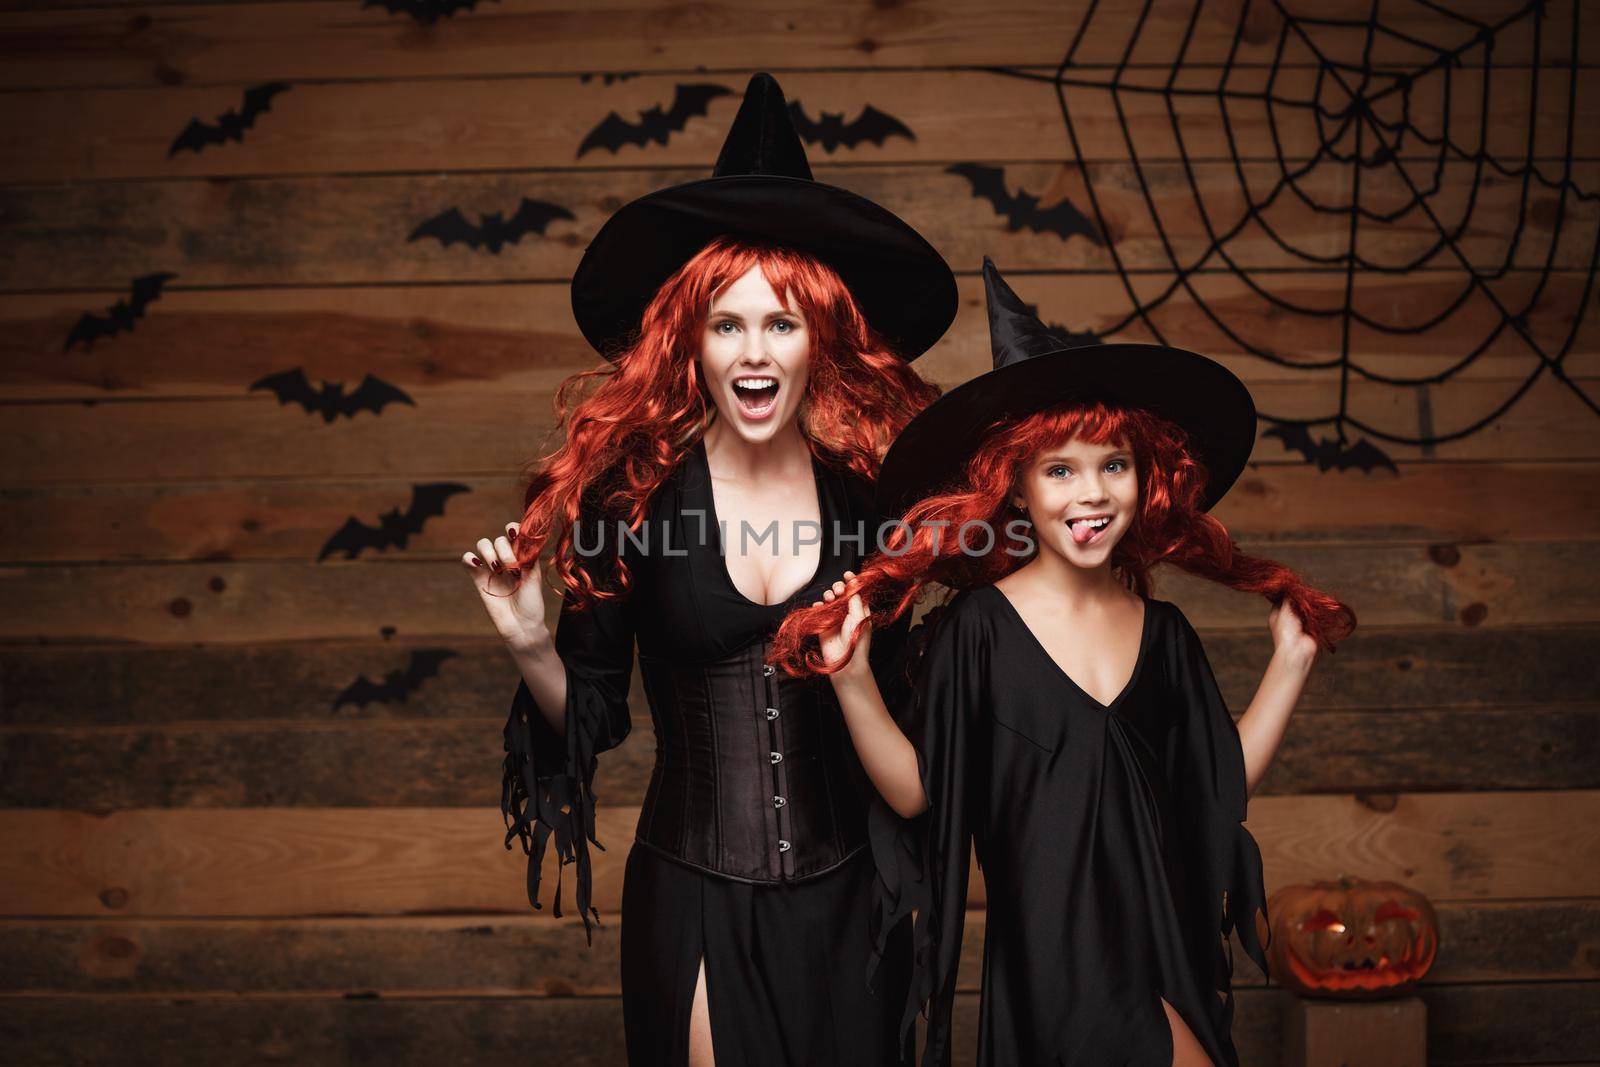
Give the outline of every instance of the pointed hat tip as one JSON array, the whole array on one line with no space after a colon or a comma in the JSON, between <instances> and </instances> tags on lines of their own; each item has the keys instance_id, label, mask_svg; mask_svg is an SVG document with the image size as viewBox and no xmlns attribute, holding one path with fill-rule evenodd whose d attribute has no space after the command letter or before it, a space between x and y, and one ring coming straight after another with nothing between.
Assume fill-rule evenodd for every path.
<instances>
[{"instance_id":1,"label":"pointed hat tip","mask_svg":"<svg viewBox=\"0 0 1600 1067\"><path fill-rule=\"evenodd\" d=\"M988 318L993 362L996 369L1035 356L1059 350L1064 346L1062 340L1041 321L1036 314L1010 287L989 257L984 257L984 272Z\"/></svg>"},{"instance_id":2,"label":"pointed hat tip","mask_svg":"<svg viewBox=\"0 0 1600 1067\"><path fill-rule=\"evenodd\" d=\"M767 174L812 179L812 174L803 147L790 115L789 105L778 81L769 72L757 71L749 78L743 102L731 126L713 172L714 176L745 174Z\"/></svg>"}]
</instances>

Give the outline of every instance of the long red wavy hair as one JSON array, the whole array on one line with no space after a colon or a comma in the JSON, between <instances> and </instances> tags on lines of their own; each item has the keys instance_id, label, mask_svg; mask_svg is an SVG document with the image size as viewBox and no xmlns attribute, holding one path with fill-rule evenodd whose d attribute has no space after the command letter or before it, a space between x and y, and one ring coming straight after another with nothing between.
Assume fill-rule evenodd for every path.
<instances>
[{"instance_id":1,"label":"long red wavy hair","mask_svg":"<svg viewBox=\"0 0 1600 1067\"><path fill-rule=\"evenodd\" d=\"M871 626L886 627L911 607L929 581L960 589L991 583L1028 562L1021 533L1029 529L1025 515L1010 504L1022 470L1040 451L1075 437L1100 445L1127 442L1140 480L1139 507L1131 526L1112 550L1111 565L1117 578L1142 596L1150 593L1150 571L1162 562L1243 591L1259 593L1275 604L1287 601L1309 635L1329 651L1356 627L1351 607L1309 585L1298 574L1277 562L1240 552L1221 522L1199 508L1208 476L1180 428L1146 410L1097 402L1068 403L999 424L985 438L952 486L913 505L857 577L855 588L871 612ZM831 674L820 653L818 636L840 628L849 606L842 597L830 603L791 611L779 629L768 661L793 674ZM964 551L959 530L971 523L986 523L995 531L991 550L977 556ZM983 545L986 539L969 537L966 543Z\"/></svg>"},{"instance_id":2,"label":"long red wavy hair","mask_svg":"<svg viewBox=\"0 0 1600 1067\"><path fill-rule=\"evenodd\" d=\"M626 561L616 558L604 583L588 570L573 544L573 529L581 516L623 520L632 528L644 517L650 497L704 432L715 413L700 367L701 334L716 292L758 266L775 293L792 298L811 335L806 391L796 416L810 448L818 460L875 482L884 452L898 431L940 392L916 374L870 326L837 273L817 259L794 250L722 237L707 245L663 284L644 312L637 335L610 365L574 374L557 392L559 447L533 462L525 483L525 510L514 546L518 569L529 575L549 547L555 586L571 593L576 606L624 594L631 584Z\"/></svg>"}]
</instances>

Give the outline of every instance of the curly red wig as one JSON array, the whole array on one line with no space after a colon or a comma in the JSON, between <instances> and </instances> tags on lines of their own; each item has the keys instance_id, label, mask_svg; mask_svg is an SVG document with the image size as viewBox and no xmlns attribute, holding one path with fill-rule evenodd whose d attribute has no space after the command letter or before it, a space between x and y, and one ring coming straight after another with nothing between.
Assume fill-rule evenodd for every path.
<instances>
[{"instance_id":1,"label":"curly red wig","mask_svg":"<svg viewBox=\"0 0 1600 1067\"><path fill-rule=\"evenodd\" d=\"M624 594L631 583L625 560L616 559L605 583L589 571L573 544L573 529L581 515L621 519L636 527L651 496L705 430L716 411L700 374L700 337L714 294L758 265L775 292L794 302L812 336L806 391L798 412L801 430L817 459L875 482L884 452L902 426L940 392L918 376L868 324L839 275L819 260L791 249L749 243L724 237L706 246L662 285L645 311L637 335L611 365L577 373L563 383L557 395L559 446L533 463L525 484L525 511L514 547L519 570L529 575L548 547L557 587L571 593L576 606Z\"/></svg>"},{"instance_id":2,"label":"curly red wig","mask_svg":"<svg viewBox=\"0 0 1600 1067\"><path fill-rule=\"evenodd\" d=\"M1130 527L1112 550L1112 572L1129 588L1148 596L1151 570L1163 562L1237 589L1261 594L1276 605L1287 600L1307 633L1329 651L1356 627L1352 608L1312 587L1293 571L1274 561L1241 553L1220 521L1199 509L1208 474L1180 428L1144 409L1097 402L1068 403L997 425L974 453L954 485L913 505L858 576L856 588L869 608L873 627L887 626L911 607L929 581L959 589L992 583L1029 561L1022 535L1031 525L1009 502L1024 466L1044 449L1075 437L1100 446L1123 442L1133 451L1140 480L1139 509ZM817 638L840 627L847 609L846 599L790 612L779 629L769 661L794 675L832 673L821 657ZM989 551L977 556L964 551L960 532L967 523L984 523L996 531Z\"/></svg>"}]
</instances>

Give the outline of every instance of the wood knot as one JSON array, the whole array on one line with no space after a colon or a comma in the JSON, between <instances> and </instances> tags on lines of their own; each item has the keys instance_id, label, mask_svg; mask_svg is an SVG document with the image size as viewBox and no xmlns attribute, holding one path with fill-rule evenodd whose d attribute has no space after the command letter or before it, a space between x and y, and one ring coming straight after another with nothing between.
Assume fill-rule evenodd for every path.
<instances>
[{"instance_id":1,"label":"wood knot","mask_svg":"<svg viewBox=\"0 0 1600 1067\"><path fill-rule=\"evenodd\" d=\"M1378 813L1386 814L1394 812L1398 805L1398 795L1391 793L1357 793L1354 798L1358 804Z\"/></svg>"},{"instance_id":2,"label":"wood knot","mask_svg":"<svg viewBox=\"0 0 1600 1067\"><path fill-rule=\"evenodd\" d=\"M1463 624L1470 627L1480 625L1488 615L1487 605L1482 602L1474 602L1462 608L1459 614L1460 619Z\"/></svg>"},{"instance_id":3,"label":"wood knot","mask_svg":"<svg viewBox=\"0 0 1600 1067\"><path fill-rule=\"evenodd\" d=\"M1451 544L1437 544L1429 546L1428 551L1429 558L1436 564L1445 567L1455 567L1460 561L1461 555L1458 547Z\"/></svg>"}]
</instances>

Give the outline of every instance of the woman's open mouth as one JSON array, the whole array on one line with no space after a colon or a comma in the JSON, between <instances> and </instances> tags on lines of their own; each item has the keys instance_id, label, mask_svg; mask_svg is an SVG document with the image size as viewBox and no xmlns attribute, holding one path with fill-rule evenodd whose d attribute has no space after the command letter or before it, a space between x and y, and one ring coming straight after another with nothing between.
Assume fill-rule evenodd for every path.
<instances>
[{"instance_id":1,"label":"woman's open mouth","mask_svg":"<svg viewBox=\"0 0 1600 1067\"><path fill-rule=\"evenodd\" d=\"M780 386L776 378L765 376L750 376L733 380L734 395L741 413L748 419L759 420L767 418L775 411Z\"/></svg>"}]
</instances>

